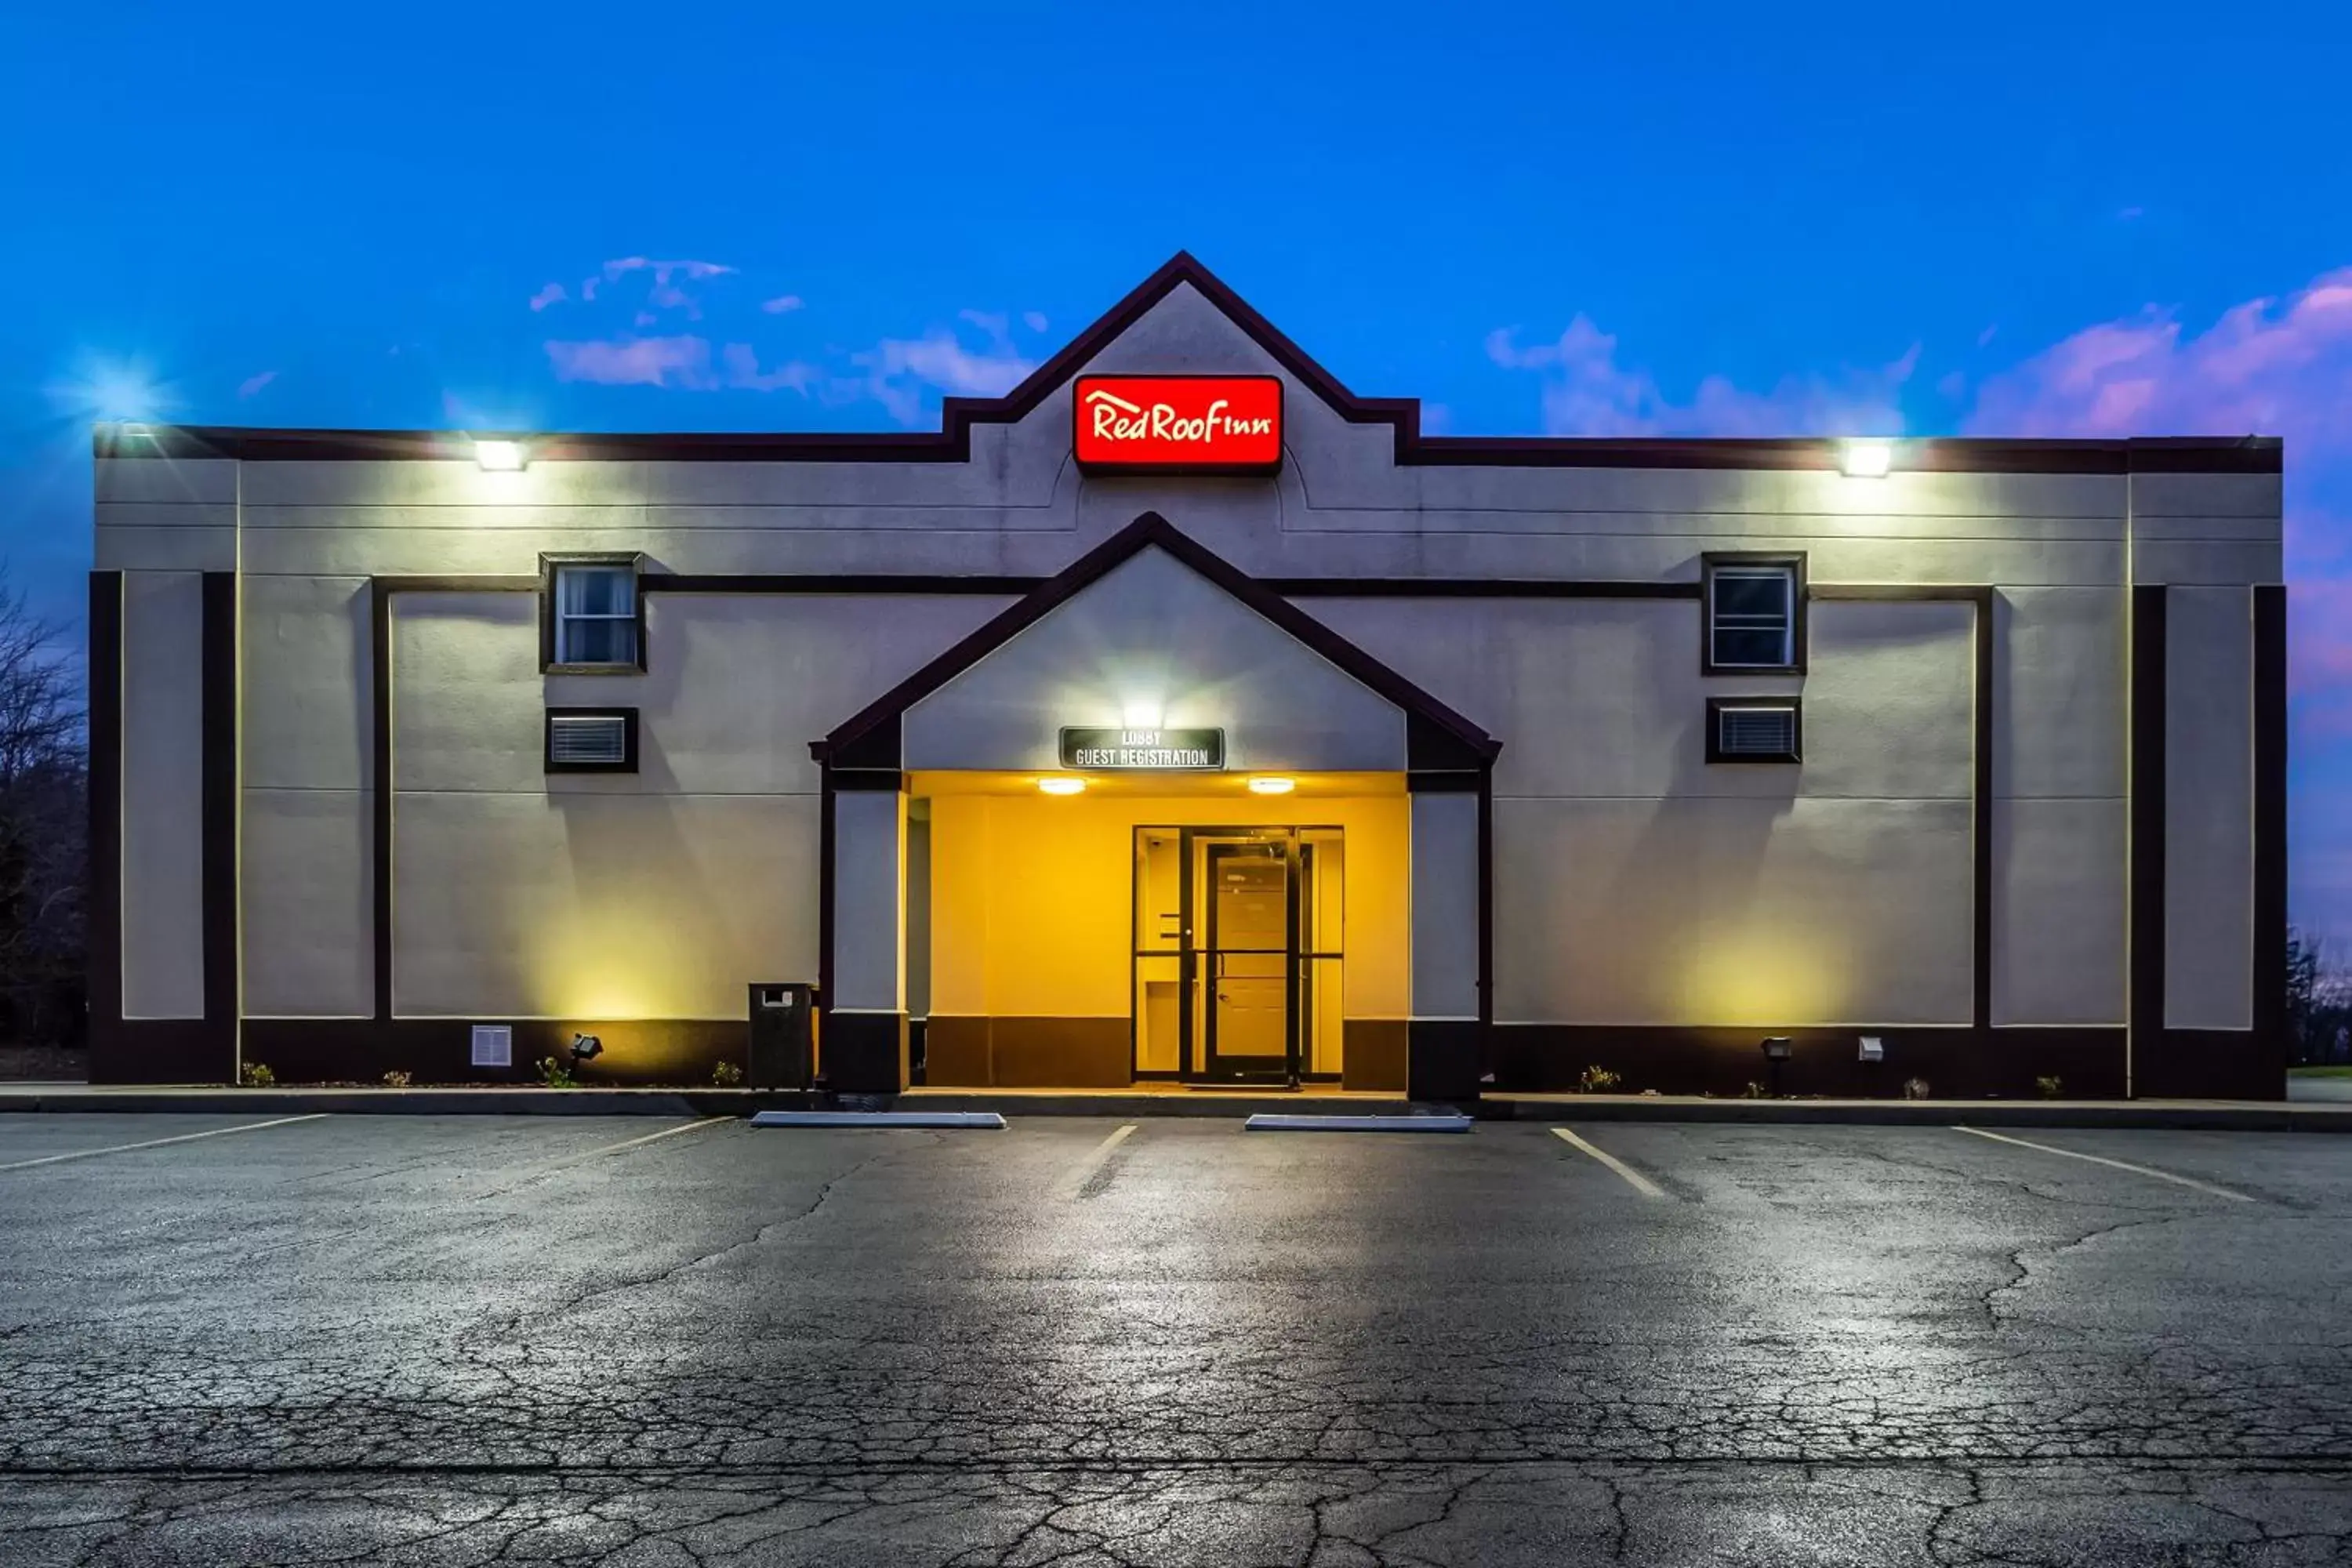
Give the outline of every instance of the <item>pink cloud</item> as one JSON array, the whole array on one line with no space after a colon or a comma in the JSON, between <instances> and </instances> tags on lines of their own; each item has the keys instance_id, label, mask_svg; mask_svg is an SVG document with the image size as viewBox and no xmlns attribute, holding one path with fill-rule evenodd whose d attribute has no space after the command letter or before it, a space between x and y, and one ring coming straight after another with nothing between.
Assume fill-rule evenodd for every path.
<instances>
[{"instance_id":1,"label":"pink cloud","mask_svg":"<svg viewBox=\"0 0 2352 1568\"><path fill-rule=\"evenodd\" d=\"M726 384L734 388L762 391L789 390L806 395L823 374L817 365L797 361L787 361L762 372L755 351L751 344L737 342L726 345L720 358Z\"/></svg>"},{"instance_id":2,"label":"pink cloud","mask_svg":"<svg viewBox=\"0 0 2352 1568\"><path fill-rule=\"evenodd\" d=\"M712 384L709 343L698 336L679 335L576 342L551 341L543 344L557 376L563 381L700 389Z\"/></svg>"},{"instance_id":3,"label":"pink cloud","mask_svg":"<svg viewBox=\"0 0 2352 1568\"><path fill-rule=\"evenodd\" d=\"M1044 333L1048 328L1048 318L1041 311L1030 310L1024 313L1023 318L1024 324L1033 332Z\"/></svg>"},{"instance_id":4,"label":"pink cloud","mask_svg":"<svg viewBox=\"0 0 2352 1568\"><path fill-rule=\"evenodd\" d=\"M787 294L762 301L761 306L761 311L772 314L780 314L797 310L803 308L804 302L799 295Z\"/></svg>"},{"instance_id":5,"label":"pink cloud","mask_svg":"<svg viewBox=\"0 0 2352 1568\"><path fill-rule=\"evenodd\" d=\"M969 349L950 331L936 328L919 340L885 339L872 350L851 356L866 374L858 389L879 403L902 424L914 425L923 421L926 390L961 396L1002 395L1035 369L1035 363L1000 340L981 352ZM967 310L962 315L982 328L1003 320Z\"/></svg>"},{"instance_id":6,"label":"pink cloud","mask_svg":"<svg viewBox=\"0 0 2352 1568\"><path fill-rule=\"evenodd\" d=\"M278 371L269 370L256 374L243 381L237 388L236 395L240 399L251 398L261 392L277 378Z\"/></svg>"},{"instance_id":7,"label":"pink cloud","mask_svg":"<svg viewBox=\"0 0 2352 1568\"><path fill-rule=\"evenodd\" d=\"M549 282L528 300L530 308L535 312L542 310L554 304L563 302L568 297L564 288L560 282Z\"/></svg>"},{"instance_id":8,"label":"pink cloud","mask_svg":"<svg viewBox=\"0 0 2352 1568\"><path fill-rule=\"evenodd\" d=\"M1521 346L1509 328L1490 333L1485 345L1490 361L1505 368L1535 372L1542 377L1543 427L1551 434L1605 436L1668 435L1756 436L1897 432L1904 426L1896 395L1917 366L1917 345L1886 366L1845 372L1839 378L1786 377L1768 391L1746 391L1719 374L1703 378L1686 403L1670 399L1651 373L1619 363L1617 340L1580 313L1555 342Z\"/></svg>"}]
</instances>

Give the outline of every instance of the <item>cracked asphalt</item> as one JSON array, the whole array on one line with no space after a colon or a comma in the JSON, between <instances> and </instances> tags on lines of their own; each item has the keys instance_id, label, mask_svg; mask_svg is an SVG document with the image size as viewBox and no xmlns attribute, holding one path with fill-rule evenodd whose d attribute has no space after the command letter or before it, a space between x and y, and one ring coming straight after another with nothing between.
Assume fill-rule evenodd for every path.
<instances>
[{"instance_id":1,"label":"cracked asphalt","mask_svg":"<svg viewBox=\"0 0 2352 1568\"><path fill-rule=\"evenodd\" d=\"M1115 1144L1116 1122L1037 1118L1003 1132L792 1131L597 1119L321 1118L102 1153L263 1118L0 1116L0 1564L2248 1564L2352 1563L2352 1140L2282 1134L2048 1131L2033 1141L2205 1183L2206 1188L1947 1130L1560 1123L1656 1184L1655 1198L1538 1124L1483 1124L1468 1136L1248 1135L1229 1121L1148 1121Z\"/></svg>"}]
</instances>

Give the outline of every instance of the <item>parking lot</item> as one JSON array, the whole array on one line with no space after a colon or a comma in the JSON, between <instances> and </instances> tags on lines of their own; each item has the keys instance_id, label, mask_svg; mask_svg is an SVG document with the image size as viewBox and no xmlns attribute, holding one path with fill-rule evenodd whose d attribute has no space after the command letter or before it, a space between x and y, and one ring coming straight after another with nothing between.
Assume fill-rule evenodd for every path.
<instances>
[{"instance_id":1,"label":"parking lot","mask_svg":"<svg viewBox=\"0 0 2352 1568\"><path fill-rule=\"evenodd\" d=\"M1245 1133L1231 1121L1023 1119L1003 1132L757 1131L737 1121L74 1115L0 1117L0 1562L14 1564L294 1563L2280 1563L2352 1562L2352 1139L2284 1134L1517 1122L1427 1136Z\"/></svg>"}]
</instances>

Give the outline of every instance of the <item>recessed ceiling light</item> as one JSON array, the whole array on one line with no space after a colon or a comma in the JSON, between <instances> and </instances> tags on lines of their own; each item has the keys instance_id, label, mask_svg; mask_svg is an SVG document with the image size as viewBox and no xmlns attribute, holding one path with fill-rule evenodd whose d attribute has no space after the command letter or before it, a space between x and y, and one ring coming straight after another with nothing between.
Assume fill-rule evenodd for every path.
<instances>
[{"instance_id":1,"label":"recessed ceiling light","mask_svg":"<svg viewBox=\"0 0 2352 1568\"><path fill-rule=\"evenodd\" d=\"M1066 796L1079 795L1086 787L1086 781L1081 778L1064 775L1042 777L1038 782L1039 790L1050 795Z\"/></svg>"},{"instance_id":2,"label":"recessed ceiling light","mask_svg":"<svg viewBox=\"0 0 2352 1568\"><path fill-rule=\"evenodd\" d=\"M1251 793L1266 795L1285 795L1293 792L1296 782L1290 777L1261 775L1250 778L1247 782L1247 788Z\"/></svg>"}]
</instances>

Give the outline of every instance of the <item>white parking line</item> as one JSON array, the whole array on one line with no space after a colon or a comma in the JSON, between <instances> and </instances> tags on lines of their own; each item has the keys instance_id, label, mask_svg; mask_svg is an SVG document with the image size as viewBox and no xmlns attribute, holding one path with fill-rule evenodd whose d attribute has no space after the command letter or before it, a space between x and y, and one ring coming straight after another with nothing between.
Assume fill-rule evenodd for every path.
<instances>
[{"instance_id":1,"label":"white parking line","mask_svg":"<svg viewBox=\"0 0 2352 1568\"><path fill-rule=\"evenodd\" d=\"M1653 1182L1615 1157L1592 1144L1568 1129L1556 1127L1551 1130L1555 1135L1614 1172L1643 1196L1654 1199L1666 1199L1669 1195Z\"/></svg>"},{"instance_id":2,"label":"white parking line","mask_svg":"<svg viewBox=\"0 0 2352 1568\"><path fill-rule=\"evenodd\" d=\"M1967 1126L1956 1125L1952 1130L1990 1140L2095 1163L2170 1183L2230 1200L2242 1202L2257 1201L2250 1195L2211 1184L2146 1166L2017 1138Z\"/></svg>"},{"instance_id":3,"label":"white parking line","mask_svg":"<svg viewBox=\"0 0 2352 1568\"><path fill-rule=\"evenodd\" d=\"M326 1112L300 1115L121 1145L74 1152L13 1163L0 1165L0 1172L25 1169L115 1153L142 1150L325 1118Z\"/></svg>"},{"instance_id":4,"label":"white parking line","mask_svg":"<svg viewBox=\"0 0 2352 1568\"><path fill-rule=\"evenodd\" d=\"M1087 1184L1120 1145L1139 1129L1137 1124L1122 1124L1106 1137L1059 1184L1063 1195L1071 1196L1083 1193Z\"/></svg>"}]
</instances>

